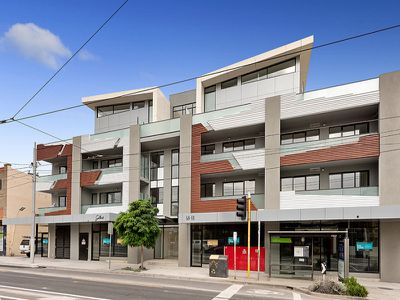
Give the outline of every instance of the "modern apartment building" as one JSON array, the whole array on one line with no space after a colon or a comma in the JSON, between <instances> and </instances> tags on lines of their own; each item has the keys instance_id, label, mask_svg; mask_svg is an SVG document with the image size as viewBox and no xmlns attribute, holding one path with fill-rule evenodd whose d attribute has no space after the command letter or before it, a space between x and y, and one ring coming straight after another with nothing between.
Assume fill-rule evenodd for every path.
<instances>
[{"instance_id":1,"label":"modern apartment building","mask_svg":"<svg viewBox=\"0 0 400 300\"><path fill-rule=\"evenodd\" d=\"M296 276L301 268L293 267L305 262L304 257L297 258L295 251L298 246L309 246L311 253L306 260L318 270L321 262L326 262L329 271L338 271L339 241L346 234L349 239L349 271L358 274L367 273L385 280L400 282L400 197L400 134L400 72L388 73L375 78L312 91L305 91L313 37L308 37L209 73L197 80L195 89L170 96L169 102L158 88L150 88L86 97L81 101L94 111L95 132L60 143L38 145L37 158L53 165L53 175L39 178L38 190L51 194L54 206L42 210L37 222L49 225L49 257L95 260L108 256L110 246L114 257L121 257L136 263L139 258L137 249L126 249L115 235L109 241L106 223L114 221L118 213L125 210L130 202L140 198L150 199L158 209L162 233L154 250L146 251L147 258L176 258L181 266L204 266L212 253L223 253L225 245L229 247L233 231L237 231L241 247L247 240L247 224L236 217L236 199L247 193L252 195L252 221L261 220L261 243L268 252L265 258L266 271L274 275ZM251 239L253 247L257 245L257 225L254 221ZM6 220L9 224L27 222L24 218Z\"/></svg>"},{"instance_id":2,"label":"modern apartment building","mask_svg":"<svg viewBox=\"0 0 400 300\"><path fill-rule=\"evenodd\" d=\"M21 255L19 247L22 240L29 240L31 233L31 225L27 224L9 225L5 225L3 220L7 218L9 219L21 217L27 217L32 216L32 175L23 172L17 168L13 168L9 163L0 168L0 215L1 219L0 234L0 255L5 255L16 256ZM36 243L37 247L36 251L38 255L42 255L47 256L47 224L37 224L37 236ZM51 203L51 194L36 192L36 210L38 214L41 207L48 207Z\"/></svg>"}]
</instances>

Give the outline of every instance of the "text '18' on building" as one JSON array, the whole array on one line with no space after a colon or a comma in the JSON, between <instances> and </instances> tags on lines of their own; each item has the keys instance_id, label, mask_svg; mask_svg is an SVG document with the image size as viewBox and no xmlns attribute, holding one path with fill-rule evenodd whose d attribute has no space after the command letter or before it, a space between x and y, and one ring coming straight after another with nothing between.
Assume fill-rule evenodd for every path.
<instances>
[{"instance_id":1,"label":"text '18' on building","mask_svg":"<svg viewBox=\"0 0 400 300\"><path fill-rule=\"evenodd\" d=\"M400 72L384 74L376 78L310 91L305 91L313 37L308 37L206 74L197 80L195 89L171 95L168 100L159 88L147 88L86 97L81 101L93 111L95 132L66 141L37 145L37 159L52 164L53 175L38 178L37 190L52 194L53 205L36 218L38 223L48 225L48 255L52 258L99 260L108 256L110 246L112 256L137 263L139 256L137 249L127 249L116 235L109 241L106 224L115 220L119 212L126 210L130 202L140 198L149 199L159 210L161 233L156 248L146 251L146 258L177 259L180 266L205 266L211 254L223 254L231 249L233 231L237 232L239 248L247 245L247 223L236 216L236 199L251 193L252 221L261 220L262 269L274 276L302 276L312 269L320 270L322 262L326 262L328 271L337 271L340 266L341 238L348 236L348 268L350 273L379 277L384 280L400 282L400 183ZM257 222L252 222L251 246L257 246ZM15 218L4 221L9 224L29 223L31 219Z\"/></svg>"}]
</instances>

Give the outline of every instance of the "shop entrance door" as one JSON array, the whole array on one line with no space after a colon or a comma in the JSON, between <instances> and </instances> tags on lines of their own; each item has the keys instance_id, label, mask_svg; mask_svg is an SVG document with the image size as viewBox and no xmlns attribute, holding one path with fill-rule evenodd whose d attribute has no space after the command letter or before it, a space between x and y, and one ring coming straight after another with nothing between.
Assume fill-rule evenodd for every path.
<instances>
[{"instance_id":1,"label":"shop entrance door","mask_svg":"<svg viewBox=\"0 0 400 300\"><path fill-rule=\"evenodd\" d=\"M70 226L57 226L56 229L56 246L55 257L59 259L69 259L70 257Z\"/></svg>"},{"instance_id":2,"label":"shop entrance door","mask_svg":"<svg viewBox=\"0 0 400 300\"><path fill-rule=\"evenodd\" d=\"M80 233L79 240L79 260L88 260L88 237L89 239L88 233Z\"/></svg>"}]
</instances>

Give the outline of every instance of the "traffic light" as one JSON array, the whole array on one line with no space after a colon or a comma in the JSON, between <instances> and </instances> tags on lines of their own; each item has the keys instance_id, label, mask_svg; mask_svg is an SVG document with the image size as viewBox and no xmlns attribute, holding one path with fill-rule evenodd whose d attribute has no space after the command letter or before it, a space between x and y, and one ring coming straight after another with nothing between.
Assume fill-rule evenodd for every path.
<instances>
[{"instance_id":1,"label":"traffic light","mask_svg":"<svg viewBox=\"0 0 400 300\"><path fill-rule=\"evenodd\" d=\"M247 198L246 196L242 196L242 197L237 199L237 204L236 211L237 209L236 216L241 218L241 220L246 220L247 212Z\"/></svg>"}]
</instances>

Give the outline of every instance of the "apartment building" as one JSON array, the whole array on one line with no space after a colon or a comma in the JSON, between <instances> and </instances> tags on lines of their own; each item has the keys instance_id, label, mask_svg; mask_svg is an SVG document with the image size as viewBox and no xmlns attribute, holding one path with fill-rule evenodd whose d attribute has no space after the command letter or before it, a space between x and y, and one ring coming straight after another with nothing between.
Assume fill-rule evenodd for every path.
<instances>
[{"instance_id":1,"label":"apartment building","mask_svg":"<svg viewBox=\"0 0 400 300\"><path fill-rule=\"evenodd\" d=\"M351 273L379 277L384 280L400 282L399 236L400 220L400 186L397 181L400 174L400 120L400 72L388 73L375 78L312 91L305 91L313 37L303 39L211 72L197 79L195 89L172 95L167 99L158 88L150 88L86 97L81 100L94 113L95 133L76 137L62 143L37 145L37 159L53 164L53 175L39 178L38 190L52 195L53 206L42 210L37 222L49 225L49 257L96 260L107 257L111 246L112 256L134 262L139 260L137 249L127 249L115 235L109 241L106 223L114 221L118 213L125 210L130 202L140 198L150 199L159 210L161 233L156 248L146 251L146 258L176 258L180 266L204 266L212 253L221 253L231 244L233 231L238 232L238 246L244 246L247 240L247 224L236 217L236 198L251 193L252 225L251 245L257 246L256 219L261 221L261 245L266 248L265 270L273 276L294 276L304 274L304 268L296 266L303 264L318 270L321 262L326 262L328 271L337 272L339 267L340 241L345 235L349 240L349 269ZM309 247L310 255L296 256L296 247ZM27 219L15 218L7 223L24 223Z\"/></svg>"},{"instance_id":2,"label":"apartment building","mask_svg":"<svg viewBox=\"0 0 400 300\"><path fill-rule=\"evenodd\" d=\"M19 247L22 240L29 240L31 233L31 225L27 224L5 225L3 220L21 217L27 217L32 216L32 176L24 172L17 168L13 168L9 163L0 168L0 244L0 255L18 256L21 255ZM39 255L47 256L47 224L37 224L36 252ZM38 214L41 207L48 207L51 203L51 198L50 194L37 192L36 195L36 210Z\"/></svg>"}]
</instances>

